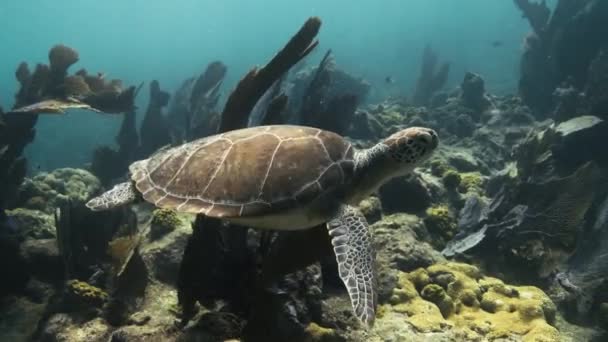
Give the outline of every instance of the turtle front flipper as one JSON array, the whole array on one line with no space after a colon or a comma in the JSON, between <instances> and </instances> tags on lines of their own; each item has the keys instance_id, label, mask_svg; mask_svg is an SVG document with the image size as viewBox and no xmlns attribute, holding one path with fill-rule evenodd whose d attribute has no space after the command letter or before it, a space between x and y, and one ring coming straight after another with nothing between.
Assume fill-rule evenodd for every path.
<instances>
[{"instance_id":1,"label":"turtle front flipper","mask_svg":"<svg viewBox=\"0 0 608 342\"><path fill-rule=\"evenodd\" d=\"M372 236L367 221L361 212L353 206L343 205L336 216L327 223L328 228L338 265L339 275L345 285L349 295L354 312L358 319L368 327L373 326L375 316L377 300L377 282L375 262L375 253L372 243Z\"/></svg>"},{"instance_id":2,"label":"turtle front flipper","mask_svg":"<svg viewBox=\"0 0 608 342\"><path fill-rule=\"evenodd\" d=\"M86 206L93 211L99 211L106 210L124 205L135 201L138 197L138 193L132 182L124 182L116 185L108 191L92 199L86 203Z\"/></svg>"}]
</instances>

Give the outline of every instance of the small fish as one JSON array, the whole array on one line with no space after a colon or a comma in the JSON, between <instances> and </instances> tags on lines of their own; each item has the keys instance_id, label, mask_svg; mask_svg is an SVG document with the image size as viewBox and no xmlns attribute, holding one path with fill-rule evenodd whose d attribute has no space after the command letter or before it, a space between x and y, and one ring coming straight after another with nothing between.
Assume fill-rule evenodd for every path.
<instances>
[{"instance_id":1,"label":"small fish","mask_svg":"<svg viewBox=\"0 0 608 342\"><path fill-rule=\"evenodd\" d=\"M491 43L491 46L495 48L500 47L503 45L503 42L499 40L496 40Z\"/></svg>"},{"instance_id":2,"label":"small fish","mask_svg":"<svg viewBox=\"0 0 608 342\"><path fill-rule=\"evenodd\" d=\"M394 78L392 76L388 76L385 78L385 82L388 84L394 84L395 82Z\"/></svg>"}]
</instances>

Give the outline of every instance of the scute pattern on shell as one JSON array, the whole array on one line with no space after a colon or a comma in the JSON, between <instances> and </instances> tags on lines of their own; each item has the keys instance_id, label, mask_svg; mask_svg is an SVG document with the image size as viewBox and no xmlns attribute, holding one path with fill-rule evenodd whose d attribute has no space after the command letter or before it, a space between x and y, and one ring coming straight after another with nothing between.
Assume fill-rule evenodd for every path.
<instances>
[{"instance_id":1,"label":"scute pattern on shell","mask_svg":"<svg viewBox=\"0 0 608 342\"><path fill-rule=\"evenodd\" d=\"M214 217L237 217L269 214L309 203L324 193L352 179L354 166L352 145L338 135L315 128L286 125L276 125L241 129L201 139L176 147L159 151L148 159L133 163L130 168L132 179L145 200L162 208L169 208L188 213L200 213Z\"/></svg>"}]
</instances>

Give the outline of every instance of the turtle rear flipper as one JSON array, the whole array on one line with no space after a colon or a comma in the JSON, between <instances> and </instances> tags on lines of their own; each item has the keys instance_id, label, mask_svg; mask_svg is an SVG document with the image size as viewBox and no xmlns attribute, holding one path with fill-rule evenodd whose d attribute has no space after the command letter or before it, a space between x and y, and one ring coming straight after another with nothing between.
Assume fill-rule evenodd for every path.
<instances>
[{"instance_id":1,"label":"turtle rear flipper","mask_svg":"<svg viewBox=\"0 0 608 342\"><path fill-rule=\"evenodd\" d=\"M327 223L338 265L339 275L346 287L355 314L360 321L369 327L374 325L377 300L377 281L375 267L375 254L372 244L372 237L366 219L360 211L353 206L343 205L335 217Z\"/></svg>"},{"instance_id":2,"label":"turtle rear flipper","mask_svg":"<svg viewBox=\"0 0 608 342\"><path fill-rule=\"evenodd\" d=\"M108 191L90 200L86 205L88 208L94 211L99 211L106 210L121 206L135 201L138 197L138 193L132 182L124 182L116 185Z\"/></svg>"}]
</instances>

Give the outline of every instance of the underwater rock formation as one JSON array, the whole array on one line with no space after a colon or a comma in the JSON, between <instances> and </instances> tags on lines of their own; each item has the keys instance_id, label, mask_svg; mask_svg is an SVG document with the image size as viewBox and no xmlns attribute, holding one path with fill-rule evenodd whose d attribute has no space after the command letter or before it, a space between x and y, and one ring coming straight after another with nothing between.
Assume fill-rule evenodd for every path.
<instances>
[{"instance_id":1,"label":"underwater rock formation","mask_svg":"<svg viewBox=\"0 0 608 342\"><path fill-rule=\"evenodd\" d=\"M424 50L422 57L421 69L412 98L412 103L417 106L428 106L433 95L444 87L449 75L450 65L448 62L443 63L437 71L437 65L439 61L437 53L428 45L427 45Z\"/></svg>"}]
</instances>

